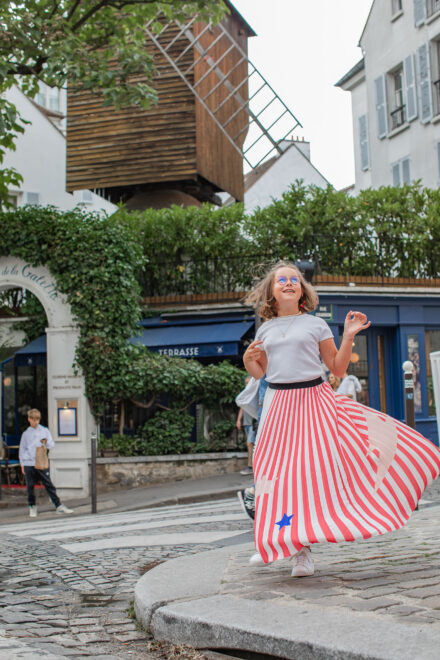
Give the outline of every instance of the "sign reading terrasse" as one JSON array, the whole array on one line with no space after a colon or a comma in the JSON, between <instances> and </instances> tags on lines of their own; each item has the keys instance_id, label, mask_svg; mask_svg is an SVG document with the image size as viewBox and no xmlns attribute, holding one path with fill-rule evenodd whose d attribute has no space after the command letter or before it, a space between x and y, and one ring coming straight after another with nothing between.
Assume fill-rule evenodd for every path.
<instances>
[{"instance_id":1,"label":"sign reading terrasse","mask_svg":"<svg viewBox=\"0 0 440 660\"><path fill-rule=\"evenodd\" d=\"M47 296L53 300L57 298L57 292L55 282L46 276L35 271L35 269L28 263L23 265L17 262L16 263L8 264L0 268L0 277L9 280L12 278L23 279L23 286L26 287L26 283L32 282L44 290L46 296Z\"/></svg>"},{"instance_id":2,"label":"sign reading terrasse","mask_svg":"<svg viewBox=\"0 0 440 660\"><path fill-rule=\"evenodd\" d=\"M152 352L156 352L162 355L173 357L189 358L196 357L230 356L237 355L239 346L237 342L226 342L222 344L212 343L214 344L206 344L179 346L155 347L147 347Z\"/></svg>"}]
</instances>

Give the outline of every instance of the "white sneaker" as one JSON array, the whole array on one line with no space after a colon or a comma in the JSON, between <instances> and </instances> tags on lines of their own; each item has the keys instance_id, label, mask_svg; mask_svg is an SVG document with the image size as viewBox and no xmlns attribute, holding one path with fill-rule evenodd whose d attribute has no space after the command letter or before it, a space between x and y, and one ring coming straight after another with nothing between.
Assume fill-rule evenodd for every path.
<instances>
[{"instance_id":1,"label":"white sneaker","mask_svg":"<svg viewBox=\"0 0 440 660\"><path fill-rule=\"evenodd\" d=\"M33 517L31 518L37 517L38 513L37 511L37 507L35 505L31 505L30 507L29 505L29 517Z\"/></svg>"},{"instance_id":2,"label":"white sneaker","mask_svg":"<svg viewBox=\"0 0 440 660\"><path fill-rule=\"evenodd\" d=\"M304 547L294 556L295 564L292 569L291 576L296 577L312 576L314 573L314 563L312 558L310 548Z\"/></svg>"},{"instance_id":3,"label":"white sneaker","mask_svg":"<svg viewBox=\"0 0 440 660\"><path fill-rule=\"evenodd\" d=\"M73 513L73 510L68 508L68 507L63 504L60 504L56 509L56 513L59 514L69 514Z\"/></svg>"},{"instance_id":4,"label":"white sneaker","mask_svg":"<svg viewBox=\"0 0 440 660\"><path fill-rule=\"evenodd\" d=\"M249 467L243 468L245 469L240 470L240 475L252 475L253 473L253 468L248 466Z\"/></svg>"},{"instance_id":5,"label":"white sneaker","mask_svg":"<svg viewBox=\"0 0 440 660\"><path fill-rule=\"evenodd\" d=\"M268 565L263 560L260 554L261 553L256 553L251 556L249 560L249 564L252 566L264 566Z\"/></svg>"}]
</instances>

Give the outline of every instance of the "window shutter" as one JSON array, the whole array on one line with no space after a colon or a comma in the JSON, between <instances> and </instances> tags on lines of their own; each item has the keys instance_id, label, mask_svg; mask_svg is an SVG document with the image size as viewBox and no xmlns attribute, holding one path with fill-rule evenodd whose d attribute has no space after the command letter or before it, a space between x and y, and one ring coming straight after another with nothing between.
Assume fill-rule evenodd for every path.
<instances>
[{"instance_id":1,"label":"window shutter","mask_svg":"<svg viewBox=\"0 0 440 660\"><path fill-rule=\"evenodd\" d=\"M383 75L374 80L376 100L377 128L377 133L379 138L382 139L387 136L388 130L386 95L386 88L385 75Z\"/></svg>"},{"instance_id":2,"label":"window shutter","mask_svg":"<svg viewBox=\"0 0 440 660\"><path fill-rule=\"evenodd\" d=\"M414 0L414 18L415 26L419 26L425 21L426 17L426 0Z\"/></svg>"},{"instance_id":3,"label":"window shutter","mask_svg":"<svg viewBox=\"0 0 440 660\"><path fill-rule=\"evenodd\" d=\"M406 158L401 161L402 171L402 183L410 183L411 178L410 175L410 158Z\"/></svg>"},{"instance_id":4,"label":"window shutter","mask_svg":"<svg viewBox=\"0 0 440 660\"><path fill-rule=\"evenodd\" d=\"M401 182L400 177L400 164L399 162L392 165L392 174L393 186L399 186Z\"/></svg>"},{"instance_id":5,"label":"window shutter","mask_svg":"<svg viewBox=\"0 0 440 660\"><path fill-rule=\"evenodd\" d=\"M359 119L359 138L360 146L361 168L364 171L369 169L370 165L369 143L368 136L368 118L367 114L360 116Z\"/></svg>"},{"instance_id":6,"label":"window shutter","mask_svg":"<svg viewBox=\"0 0 440 660\"><path fill-rule=\"evenodd\" d=\"M438 141L436 147L437 145L437 150L438 168L438 176L440 180L440 141Z\"/></svg>"},{"instance_id":7,"label":"window shutter","mask_svg":"<svg viewBox=\"0 0 440 660\"><path fill-rule=\"evenodd\" d=\"M412 54L404 59L404 73L406 92L406 120L410 121L416 118L418 113L417 108L417 102L415 78L414 63L414 58Z\"/></svg>"},{"instance_id":8,"label":"window shutter","mask_svg":"<svg viewBox=\"0 0 440 660\"><path fill-rule=\"evenodd\" d=\"M422 123L426 123L430 121L432 117L432 104L431 83L430 68L429 47L429 43L425 43L417 49L418 63L419 88L420 116L420 120Z\"/></svg>"}]
</instances>

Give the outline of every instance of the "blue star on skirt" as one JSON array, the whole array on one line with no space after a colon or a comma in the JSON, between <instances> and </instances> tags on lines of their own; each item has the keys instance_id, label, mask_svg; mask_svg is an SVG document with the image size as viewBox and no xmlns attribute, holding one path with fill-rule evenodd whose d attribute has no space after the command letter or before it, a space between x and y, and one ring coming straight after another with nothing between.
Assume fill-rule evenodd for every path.
<instances>
[{"instance_id":1,"label":"blue star on skirt","mask_svg":"<svg viewBox=\"0 0 440 660\"><path fill-rule=\"evenodd\" d=\"M293 518L293 514L289 516L285 512L281 520L276 522L275 524L279 525L279 529L281 530L284 526L290 526L291 524L291 519Z\"/></svg>"}]
</instances>

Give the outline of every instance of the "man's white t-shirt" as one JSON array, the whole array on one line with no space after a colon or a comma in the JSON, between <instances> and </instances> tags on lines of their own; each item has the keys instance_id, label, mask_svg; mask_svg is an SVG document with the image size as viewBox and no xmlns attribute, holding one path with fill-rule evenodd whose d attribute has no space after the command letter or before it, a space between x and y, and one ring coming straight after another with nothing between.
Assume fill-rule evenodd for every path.
<instances>
[{"instance_id":1,"label":"man's white t-shirt","mask_svg":"<svg viewBox=\"0 0 440 660\"><path fill-rule=\"evenodd\" d=\"M269 383L286 383L306 381L315 379L323 374L319 348L319 342L334 337L327 323L322 319L309 314L303 314L298 316L290 316L276 317L263 323L257 331L255 339L261 339L268 359L266 378Z\"/></svg>"}]
</instances>

